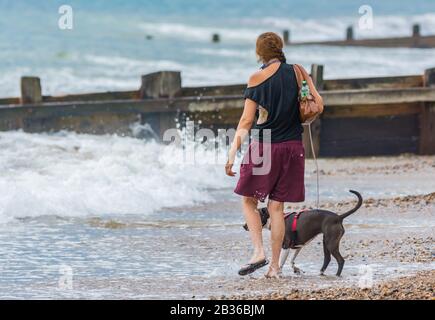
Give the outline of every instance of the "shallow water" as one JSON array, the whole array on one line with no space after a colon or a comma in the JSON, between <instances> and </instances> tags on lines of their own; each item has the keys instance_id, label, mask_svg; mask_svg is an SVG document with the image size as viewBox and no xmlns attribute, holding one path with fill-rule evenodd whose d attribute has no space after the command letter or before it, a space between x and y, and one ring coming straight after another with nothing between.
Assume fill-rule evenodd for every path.
<instances>
[{"instance_id":1,"label":"shallow water","mask_svg":"<svg viewBox=\"0 0 435 320\"><path fill-rule=\"evenodd\" d=\"M0 226L0 255L1 259L0 298L60 298L64 297L83 298L176 298L205 297L209 294L229 293L215 285L217 281L236 281L243 285L237 274L238 267L248 255L248 234L241 228L242 220L234 202L234 209L221 211L216 208L194 215L188 210L179 209L177 214L162 211L157 215L144 218L119 216L105 217L105 219L63 218L48 216L19 220ZM411 218L369 217L356 214L345 223L347 234L342 245L342 251L349 252L347 236L351 239L372 239L387 231L393 240L405 232L424 234L435 227L433 218L415 220ZM414 263L401 263L397 261L381 261L364 257L347 263L342 281L346 283L357 283L361 266L369 264L377 279L434 267L434 264ZM304 272L305 284L301 280L300 287L330 285L338 281L332 277L330 283L315 277L322 262L320 236L300 253L298 265ZM72 290L62 289L58 285L66 266L72 270ZM334 260L328 270L332 276L336 267ZM285 273L291 274L288 264ZM185 288L176 283L187 283ZM106 222L119 222L114 226ZM360 247L358 253L365 253Z\"/></svg>"},{"instance_id":2,"label":"shallow water","mask_svg":"<svg viewBox=\"0 0 435 320\"><path fill-rule=\"evenodd\" d=\"M156 149L156 145L132 138L80 135L65 132L56 134L28 134L20 132L0 133L1 159L0 200L0 298L190 298L237 292L239 287L248 287L252 291L259 290L256 280L262 273L249 280L237 277L237 270L250 254L249 234L242 229L243 220L238 197L231 192L236 180L224 176L222 165L200 166L193 164L171 167L166 161L173 153ZM433 267L430 263L411 260L403 262L388 253L385 259L376 255L388 249L381 241L390 238L398 242L404 255L413 254L412 248L401 242L404 236L429 237L435 228L433 208L426 210L409 208L410 212L394 207L377 207L375 213L364 207L345 221L346 234L343 240L343 250L352 256L346 265L343 280L316 277L322 261L320 237L302 251L298 264L306 273L300 278L290 278L292 285L302 287L350 284L358 282L359 267L369 264L375 269L375 280ZM386 198L403 195L425 194L434 191L435 167L433 157L402 156L394 157L337 160L324 158L318 163L323 171L320 182L321 205L343 200L351 203L338 211L343 212L353 205L355 197L347 191L353 189L360 191L364 198ZM307 196L306 207L315 204L315 180L313 161L307 160L306 181ZM358 242L379 239L373 253ZM61 282L71 272L73 289L65 289ZM425 239L418 250L427 255L426 245L433 247L433 240ZM213 159L213 154L204 150L202 157ZM157 160L152 155L158 150L164 155ZM336 265L333 261L328 274L334 274Z\"/></svg>"}]
</instances>

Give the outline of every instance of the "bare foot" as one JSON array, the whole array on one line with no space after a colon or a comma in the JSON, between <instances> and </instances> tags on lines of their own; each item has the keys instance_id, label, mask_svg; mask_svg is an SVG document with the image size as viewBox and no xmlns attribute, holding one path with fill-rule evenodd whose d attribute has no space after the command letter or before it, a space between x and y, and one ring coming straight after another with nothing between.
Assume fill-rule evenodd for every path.
<instances>
[{"instance_id":1,"label":"bare foot","mask_svg":"<svg viewBox=\"0 0 435 320\"><path fill-rule=\"evenodd\" d=\"M251 258L248 263L251 264L256 263L258 262L266 259L264 252L263 254L253 255Z\"/></svg>"},{"instance_id":2,"label":"bare foot","mask_svg":"<svg viewBox=\"0 0 435 320\"><path fill-rule=\"evenodd\" d=\"M265 275L266 278L271 278L278 279L282 277L282 274L280 269L281 268L277 267L278 268L270 266L268 271Z\"/></svg>"}]
</instances>

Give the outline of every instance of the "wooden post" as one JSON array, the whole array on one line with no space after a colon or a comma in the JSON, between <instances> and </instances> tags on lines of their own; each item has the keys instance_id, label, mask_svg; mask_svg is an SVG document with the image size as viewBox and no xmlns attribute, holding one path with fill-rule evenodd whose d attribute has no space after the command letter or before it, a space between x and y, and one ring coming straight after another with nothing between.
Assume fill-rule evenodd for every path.
<instances>
[{"instance_id":1,"label":"wooden post","mask_svg":"<svg viewBox=\"0 0 435 320\"><path fill-rule=\"evenodd\" d=\"M416 24L414 24L412 28L412 47L418 48L419 46L420 48L420 25Z\"/></svg>"},{"instance_id":2,"label":"wooden post","mask_svg":"<svg viewBox=\"0 0 435 320\"><path fill-rule=\"evenodd\" d=\"M220 35L216 33L212 35L212 42L216 43L220 42Z\"/></svg>"},{"instance_id":3,"label":"wooden post","mask_svg":"<svg viewBox=\"0 0 435 320\"><path fill-rule=\"evenodd\" d=\"M418 24L414 24L412 27L412 37L420 37L420 25Z\"/></svg>"},{"instance_id":4,"label":"wooden post","mask_svg":"<svg viewBox=\"0 0 435 320\"><path fill-rule=\"evenodd\" d=\"M324 86L323 77L323 72L324 68L323 65L313 64L311 66L311 77L318 91L319 90L323 90L323 84Z\"/></svg>"},{"instance_id":5,"label":"wooden post","mask_svg":"<svg viewBox=\"0 0 435 320\"><path fill-rule=\"evenodd\" d=\"M427 87L434 87L435 85L435 68L433 68L425 70L424 77L424 86Z\"/></svg>"},{"instance_id":6,"label":"wooden post","mask_svg":"<svg viewBox=\"0 0 435 320\"><path fill-rule=\"evenodd\" d=\"M36 77L31 77L23 76L25 77L21 77L21 104L34 104L42 102L42 92L41 87L40 78Z\"/></svg>"},{"instance_id":7,"label":"wooden post","mask_svg":"<svg viewBox=\"0 0 435 320\"><path fill-rule=\"evenodd\" d=\"M289 30L284 30L283 33L283 40L285 45L289 44L290 42L290 34Z\"/></svg>"},{"instance_id":8,"label":"wooden post","mask_svg":"<svg viewBox=\"0 0 435 320\"><path fill-rule=\"evenodd\" d=\"M419 116L420 128L420 135L419 154L428 154L432 155L435 154L435 102L423 102L421 108L421 112ZM424 78L424 85L427 87L432 87L435 91L435 68L425 70Z\"/></svg>"},{"instance_id":9,"label":"wooden post","mask_svg":"<svg viewBox=\"0 0 435 320\"><path fill-rule=\"evenodd\" d=\"M150 98L173 97L180 92L181 88L181 76L180 72L172 71L161 71L142 76L142 82L140 90L140 98L143 99Z\"/></svg>"},{"instance_id":10,"label":"wooden post","mask_svg":"<svg viewBox=\"0 0 435 320\"><path fill-rule=\"evenodd\" d=\"M142 76L142 84L140 90L140 98L142 99L167 97L170 98L176 96L181 90L181 76L180 72L168 71L162 71L153 73ZM165 131L176 127L176 121L177 111L175 110L172 112L162 112L158 113L158 122L159 126L158 131L159 137L162 138Z\"/></svg>"},{"instance_id":11,"label":"wooden post","mask_svg":"<svg viewBox=\"0 0 435 320\"><path fill-rule=\"evenodd\" d=\"M321 115L315 121L311 123L311 130L313 146L316 157L318 157L319 153L320 145L321 121ZM312 78L317 90L322 90L324 81L323 80L323 73L324 67L321 65L313 64L311 67L311 78ZM307 126L304 126L303 140L305 152L305 158L313 158L313 154L312 152L309 134L309 130Z\"/></svg>"},{"instance_id":12,"label":"wooden post","mask_svg":"<svg viewBox=\"0 0 435 320\"><path fill-rule=\"evenodd\" d=\"M353 28L354 27L350 26L348 28L347 26L346 33L346 41L353 41L354 38L353 33Z\"/></svg>"}]
</instances>

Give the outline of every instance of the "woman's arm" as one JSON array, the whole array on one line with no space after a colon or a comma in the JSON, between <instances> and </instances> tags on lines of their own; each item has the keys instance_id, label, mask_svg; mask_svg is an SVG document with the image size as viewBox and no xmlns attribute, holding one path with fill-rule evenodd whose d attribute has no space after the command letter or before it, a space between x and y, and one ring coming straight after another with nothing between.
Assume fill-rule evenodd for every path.
<instances>
[{"instance_id":1,"label":"woman's arm","mask_svg":"<svg viewBox=\"0 0 435 320\"><path fill-rule=\"evenodd\" d=\"M257 104L256 102L250 99L246 99L243 112L238 124L234 139L231 145L229 153L228 160L225 167L226 174L229 176L233 176L236 174L232 170L232 166L233 166L237 151L240 147L247 135L249 135L249 132L255 119L255 116Z\"/></svg>"}]
</instances>

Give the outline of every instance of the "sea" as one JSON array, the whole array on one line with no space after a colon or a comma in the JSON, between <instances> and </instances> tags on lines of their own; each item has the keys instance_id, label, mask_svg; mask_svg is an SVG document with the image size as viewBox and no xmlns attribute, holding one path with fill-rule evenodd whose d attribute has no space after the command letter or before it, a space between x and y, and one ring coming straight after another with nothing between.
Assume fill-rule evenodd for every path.
<instances>
[{"instance_id":1,"label":"sea","mask_svg":"<svg viewBox=\"0 0 435 320\"><path fill-rule=\"evenodd\" d=\"M19 96L19 78L25 74L41 77L43 94L49 95L114 90L133 90L139 88L141 75L160 70L176 70L182 72L183 86L194 86L244 83L259 66L255 54L255 39L261 32L272 31L282 34L283 30L290 30L290 41L332 40L344 39L347 26L353 26L355 38L373 38L410 35L413 23L421 24L421 35L435 34L435 2L428 0L400 1L394 0L373 0L365 2L358 0L172 0L92 0L47 0L43 1L23 0L0 0L0 97ZM286 47L284 51L290 63L296 62L308 67L313 63L325 65L325 78L342 78L420 74L426 69L435 66L435 49L325 47ZM65 15L64 6L68 6L71 19L71 29L58 26ZM216 33L220 35L220 43L213 43L211 36Z\"/></svg>"},{"instance_id":2,"label":"sea","mask_svg":"<svg viewBox=\"0 0 435 320\"><path fill-rule=\"evenodd\" d=\"M186 163L176 147L163 147L159 143L136 138L134 133L144 128L132 126L132 136L78 134L66 131L33 134L20 131L0 132L0 298L22 299L27 298L188 298L195 294L206 298L207 287L220 279L236 279L238 268L249 256L249 238L241 227L243 223L239 199L232 191L237 180L224 175L223 163L216 163L216 151L196 147L197 157L202 163ZM344 39L346 27L353 25L356 39L410 35L413 23L420 23L422 35L435 34L435 1L415 1L374 0L365 2L350 0L259 1L255 0L127 0L63 1L0 0L0 97L18 97L20 77L26 75L41 77L43 95L138 89L141 75L161 70L181 70L183 86L200 86L244 83L259 66L255 53L255 39L261 32L290 30L292 41ZM313 63L324 64L326 79L421 74L425 69L435 67L435 49L326 47L320 46L289 46L284 50L289 62L296 62L308 67ZM349 188L361 191L365 197L383 198L411 194L423 194L433 191L433 182L392 176L373 179L351 176L329 181L327 176L321 179L321 201L353 200ZM313 205L316 194L313 162L309 162L306 177L307 202ZM65 8L72 16L71 30L64 27ZM204 285L190 290L189 281L193 278ZM373 216L372 225L393 223ZM421 222L419 227L433 226L433 218ZM317 260L306 266L308 270L317 270ZM220 34L220 42L212 43L212 34ZM366 18L368 13L372 14L369 25Z\"/></svg>"}]
</instances>

